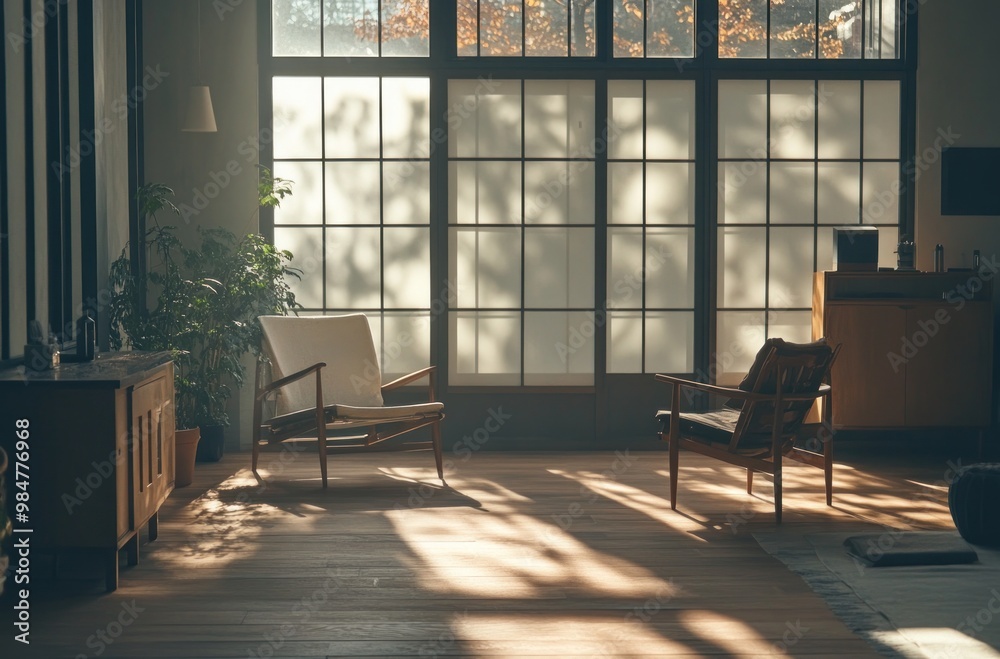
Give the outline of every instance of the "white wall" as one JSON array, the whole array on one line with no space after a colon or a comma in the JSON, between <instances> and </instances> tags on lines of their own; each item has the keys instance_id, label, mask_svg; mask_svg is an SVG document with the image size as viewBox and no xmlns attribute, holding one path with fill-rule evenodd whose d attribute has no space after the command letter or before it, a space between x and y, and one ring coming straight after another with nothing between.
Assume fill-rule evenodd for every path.
<instances>
[{"instance_id":1,"label":"white wall","mask_svg":"<svg viewBox=\"0 0 1000 659\"><path fill-rule=\"evenodd\" d=\"M916 189L916 226L917 268L931 271L934 245L941 243L945 248L946 267L971 267L972 250L979 249L984 257L1000 254L1000 217L941 216L941 166L935 155L935 141L939 139L939 131L956 134L954 147L1000 147L1000 88L996 66L1000 59L1000 41L997 37L997 27L1000 23L1000 3L989 0L967 1L926 0L919 8L919 65L918 74L917 153L929 166L920 176ZM1000 296L1000 285L995 285L994 295Z\"/></svg>"},{"instance_id":2,"label":"white wall","mask_svg":"<svg viewBox=\"0 0 1000 659\"><path fill-rule=\"evenodd\" d=\"M175 189L177 205L185 204L186 218L176 218L182 228L180 235L184 241L197 241L197 226L221 226L239 234L258 230L256 206L258 111L257 83L256 2L222 3L201 1L201 81L211 87L218 133L184 133L180 131L188 87L197 82L197 58L198 2L194 0L145 0L143 7L144 64L170 72L155 103L145 104L145 181L162 182ZM252 406L252 371L248 371L251 384L234 397L230 409L231 426L227 431L227 447L249 447Z\"/></svg>"}]
</instances>

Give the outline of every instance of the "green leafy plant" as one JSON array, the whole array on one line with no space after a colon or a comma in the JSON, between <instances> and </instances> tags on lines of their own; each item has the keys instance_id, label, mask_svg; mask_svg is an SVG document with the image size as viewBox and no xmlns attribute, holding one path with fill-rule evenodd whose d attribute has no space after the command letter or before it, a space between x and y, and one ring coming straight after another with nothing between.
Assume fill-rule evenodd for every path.
<instances>
[{"instance_id":1,"label":"green leafy plant","mask_svg":"<svg viewBox=\"0 0 1000 659\"><path fill-rule=\"evenodd\" d=\"M161 184L149 184L140 189L137 198L151 225L145 240L148 267L145 272L136 272L125 249L111 267L110 284L113 292L110 307L111 346L116 349L126 346L139 350L171 350L175 363L176 416L179 427L229 424L225 404L232 394L232 386L241 387L246 377L241 358L248 352L258 353L261 339L259 315L284 314L298 306L288 283L289 277L298 277L301 272L290 266L291 252L277 249L258 234L251 233L239 238L223 228L199 229L200 243L198 250L184 246L176 235L176 227L161 225L156 216L159 211L180 212L170 200L174 191ZM277 206L291 191L291 181L273 177L265 167L260 171L257 208Z\"/></svg>"}]
</instances>

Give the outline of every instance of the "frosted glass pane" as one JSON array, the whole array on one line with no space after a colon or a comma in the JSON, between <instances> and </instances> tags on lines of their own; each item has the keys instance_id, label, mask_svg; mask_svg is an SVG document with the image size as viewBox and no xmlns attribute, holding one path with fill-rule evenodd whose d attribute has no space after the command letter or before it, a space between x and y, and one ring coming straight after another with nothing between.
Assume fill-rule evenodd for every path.
<instances>
[{"instance_id":1,"label":"frosted glass pane","mask_svg":"<svg viewBox=\"0 0 1000 659\"><path fill-rule=\"evenodd\" d=\"M646 330L645 363L645 373L691 373L694 369L694 313L647 312L645 323Z\"/></svg>"},{"instance_id":2,"label":"frosted glass pane","mask_svg":"<svg viewBox=\"0 0 1000 659\"><path fill-rule=\"evenodd\" d=\"M821 81L819 85L818 100L818 123L819 137L818 154L820 158L860 158L861 132L861 83L856 81Z\"/></svg>"},{"instance_id":3,"label":"frosted glass pane","mask_svg":"<svg viewBox=\"0 0 1000 659\"><path fill-rule=\"evenodd\" d=\"M643 159L643 85L641 81L629 81L613 80L608 82L609 122L609 158L614 159Z\"/></svg>"},{"instance_id":4,"label":"frosted glass pane","mask_svg":"<svg viewBox=\"0 0 1000 659\"><path fill-rule=\"evenodd\" d=\"M451 229L449 272L455 276L455 287L457 291L457 305L461 308L502 308L520 307L521 298L520 291L520 262L521 250L520 229L462 229Z\"/></svg>"},{"instance_id":5,"label":"frosted glass pane","mask_svg":"<svg viewBox=\"0 0 1000 659\"><path fill-rule=\"evenodd\" d=\"M283 77L275 77L273 81L274 133L274 159L317 158L322 157L322 102L321 79L317 78Z\"/></svg>"},{"instance_id":6,"label":"frosted glass pane","mask_svg":"<svg viewBox=\"0 0 1000 659\"><path fill-rule=\"evenodd\" d=\"M406 227L386 227L383 232L384 276L384 308L429 308L430 272L430 234L428 228Z\"/></svg>"},{"instance_id":7,"label":"frosted glass pane","mask_svg":"<svg viewBox=\"0 0 1000 659\"><path fill-rule=\"evenodd\" d=\"M900 188L898 163L877 163L865 162L863 166L863 190L862 194L863 208L863 220L865 224L897 224L899 215L898 201Z\"/></svg>"},{"instance_id":8,"label":"frosted glass pane","mask_svg":"<svg viewBox=\"0 0 1000 659\"><path fill-rule=\"evenodd\" d=\"M770 203L770 222L777 224L785 223L812 224L815 215L814 200L814 164L797 162L772 162L770 185L771 190Z\"/></svg>"},{"instance_id":9,"label":"frosted glass pane","mask_svg":"<svg viewBox=\"0 0 1000 659\"><path fill-rule=\"evenodd\" d=\"M890 267L894 269L898 266L898 257L896 253L899 240L899 234L897 225L890 227L879 227L879 267ZM946 261L945 268L949 267L947 263L948 256L946 253ZM953 260L952 268L956 265ZM954 260L955 256L953 253L952 257Z\"/></svg>"},{"instance_id":10,"label":"frosted glass pane","mask_svg":"<svg viewBox=\"0 0 1000 659\"><path fill-rule=\"evenodd\" d=\"M381 176L378 162L327 162L326 167L326 224L378 224L380 220L380 192Z\"/></svg>"},{"instance_id":11,"label":"frosted glass pane","mask_svg":"<svg viewBox=\"0 0 1000 659\"><path fill-rule=\"evenodd\" d=\"M765 339L765 312L741 312L721 311L717 317L717 340L715 360L718 371L717 382L726 385L737 385L748 370Z\"/></svg>"},{"instance_id":12,"label":"frosted glass pane","mask_svg":"<svg viewBox=\"0 0 1000 659\"><path fill-rule=\"evenodd\" d=\"M301 278L287 277L288 282L296 297L296 301L307 308L323 308L324 273L323 268L323 234L320 228L285 228L277 227L273 230L276 249L291 251L293 257L291 266L302 270Z\"/></svg>"},{"instance_id":13,"label":"frosted glass pane","mask_svg":"<svg viewBox=\"0 0 1000 659\"><path fill-rule=\"evenodd\" d=\"M775 228L771 230L770 245L769 308L796 308L811 307L811 300L814 245L814 229L810 228L794 227L796 228Z\"/></svg>"},{"instance_id":14,"label":"frosted glass pane","mask_svg":"<svg viewBox=\"0 0 1000 659\"><path fill-rule=\"evenodd\" d=\"M695 133L695 81L648 81L646 89L646 157L650 159L669 159L674 160L695 159L694 142L692 137Z\"/></svg>"},{"instance_id":15,"label":"frosted glass pane","mask_svg":"<svg viewBox=\"0 0 1000 659\"><path fill-rule=\"evenodd\" d=\"M327 266L326 308L349 309L380 308L381 263L379 228L350 227L346 228L326 228L327 252Z\"/></svg>"},{"instance_id":16,"label":"frosted glass pane","mask_svg":"<svg viewBox=\"0 0 1000 659\"><path fill-rule=\"evenodd\" d=\"M430 166L428 162L383 162L383 223L388 224L430 224Z\"/></svg>"},{"instance_id":17,"label":"frosted glass pane","mask_svg":"<svg viewBox=\"0 0 1000 659\"><path fill-rule=\"evenodd\" d=\"M590 161L529 161L524 163L525 181L524 220L526 224L594 224L594 163Z\"/></svg>"},{"instance_id":18,"label":"frosted glass pane","mask_svg":"<svg viewBox=\"0 0 1000 659\"><path fill-rule=\"evenodd\" d=\"M720 293L719 297L723 308L763 308L765 304L766 258L766 229L762 228L725 227L719 230L718 284Z\"/></svg>"},{"instance_id":19,"label":"frosted glass pane","mask_svg":"<svg viewBox=\"0 0 1000 659\"><path fill-rule=\"evenodd\" d=\"M321 162L299 162L279 161L274 163L273 176L293 180L293 194L284 198L279 206L274 209L274 224L310 224L319 225L323 223L323 172Z\"/></svg>"},{"instance_id":20,"label":"frosted glass pane","mask_svg":"<svg viewBox=\"0 0 1000 659\"><path fill-rule=\"evenodd\" d=\"M525 4L525 31L524 38L525 55L534 56L567 57L568 51L569 17L567 11L566 3L562 0L537 0Z\"/></svg>"},{"instance_id":21,"label":"frosted glass pane","mask_svg":"<svg viewBox=\"0 0 1000 659\"><path fill-rule=\"evenodd\" d=\"M378 32L379 0L354 0L349 2L324 3L324 56L378 57Z\"/></svg>"},{"instance_id":22,"label":"frosted glass pane","mask_svg":"<svg viewBox=\"0 0 1000 659\"><path fill-rule=\"evenodd\" d=\"M590 147L595 133L594 83L590 81L525 81L525 156L544 158L595 157Z\"/></svg>"},{"instance_id":23,"label":"frosted glass pane","mask_svg":"<svg viewBox=\"0 0 1000 659\"><path fill-rule=\"evenodd\" d=\"M869 159L898 159L900 155L899 137L900 133L900 83L896 81L865 81L864 86L864 158Z\"/></svg>"},{"instance_id":24,"label":"frosted glass pane","mask_svg":"<svg viewBox=\"0 0 1000 659\"><path fill-rule=\"evenodd\" d=\"M608 223L613 224L641 224L643 220L643 163L620 163L610 162L608 166Z\"/></svg>"},{"instance_id":25,"label":"frosted glass pane","mask_svg":"<svg viewBox=\"0 0 1000 659\"><path fill-rule=\"evenodd\" d=\"M273 55L277 57L286 56L311 57L320 55L320 0L273 0L272 7Z\"/></svg>"},{"instance_id":26,"label":"frosted glass pane","mask_svg":"<svg viewBox=\"0 0 1000 659\"><path fill-rule=\"evenodd\" d=\"M767 90L765 81L738 81L728 80L719 82L719 139L720 157L730 158L764 159L767 155Z\"/></svg>"},{"instance_id":27,"label":"frosted glass pane","mask_svg":"<svg viewBox=\"0 0 1000 659\"><path fill-rule=\"evenodd\" d=\"M719 163L719 224L762 224L766 223L767 197L767 164L762 161L742 161L744 162Z\"/></svg>"},{"instance_id":28,"label":"frosted glass pane","mask_svg":"<svg viewBox=\"0 0 1000 659\"><path fill-rule=\"evenodd\" d=\"M454 157L519 157L521 153L521 84L518 80L449 80L449 156Z\"/></svg>"},{"instance_id":29,"label":"frosted glass pane","mask_svg":"<svg viewBox=\"0 0 1000 659\"><path fill-rule=\"evenodd\" d=\"M383 382L387 381L393 377L408 374L430 365L430 315L426 313L385 313L383 317L384 330L382 334L381 347Z\"/></svg>"},{"instance_id":30,"label":"frosted glass pane","mask_svg":"<svg viewBox=\"0 0 1000 659\"><path fill-rule=\"evenodd\" d=\"M430 137L429 104L430 84L428 78L384 78L382 82L382 124L383 156L387 158L428 158L430 153Z\"/></svg>"},{"instance_id":31,"label":"frosted glass pane","mask_svg":"<svg viewBox=\"0 0 1000 659\"><path fill-rule=\"evenodd\" d=\"M588 386L593 384L595 335L596 331L593 315L582 312L530 312L525 314L524 341L525 366L524 385Z\"/></svg>"},{"instance_id":32,"label":"frosted glass pane","mask_svg":"<svg viewBox=\"0 0 1000 659\"><path fill-rule=\"evenodd\" d=\"M382 56L402 56L425 57L429 56L429 8L430 0L415 1L411 0L382 0Z\"/></svg>"},{"instance_id":33,"label":"frosted glass pane","mask_svg":"<svg viewBox=\"0 0 1000 659\"><path fill-rule=\"evenodd\" d=\"M815 58L816 6L814 0L801 0L789 2L785 0L771 0L770 19L770 54L771 59L784 58Z\"/></svg>"},{"instance_id":34,"label":"frosted glass pane","mask_svg":"<svg viewBox=\"0 0 1000 659\"><path fill-rule=\"evenodd\" d=\"M450 337L449 382L454 385L520 385L520 364L521 356L520 333L521 325L519 312L458 312L450 314Z\"/></svg>"},{"instance_id":35,"label":"frosted glass pane","mask_svg":"<svg viewBox=\"0 0 1000 659\"><path fill-rule=\"evenodd\" d=\"M611 228L608 234L608 282L607 289L609 306L619 308L642 308L642 281L643 237L641 228Z\"/></svg>"},{"instance_id":36,"label":"frosted glass pane","mask_svg":"<svg viewBox=\"0 0 1000 659\"><path fill-rule=\"evenodd\" d=\"M811 320L812 316L811 311L772 311L769 316L768 331L768 338L781 338L792 343L809 343L812 339Z\"/></svg>"},{"instance_id":37,"label":"frosted glass pane","mask_svg":"<svg viewBox=\"0 0 1000 659\"><path fill-rule=\"evenodd\" d=\"M648 228L646 236L646 279L645 286L646 294L645 303L647 308L689 308L694 306L694 230L683 228Z\"/></svg>"},{"instance_id":38,"label":"frosted glass pane","mask_svg":"<svg viewBox=\"0 0 1000 659\"><path fill-rule=\"evenodd\" d=\"M813 158L815 153L815 92L814 83L810 81L790 81L776 80L771 82L771 117L770 121L771 157L776 158Z\"/></svg>"},{"instance_id":39,"label":"frosted glass pane","mask_svg":"<svg viewBox=\"0 0 1000 659\"><path fill-rule=\"evenodd\" d=\"M449 222L464 224L512 224L521 222L521 163L505 161L491 162L452 162L449 167L450 173L449 199L450 203Z\"/></svg>"},{"instance_id":40,"label":"frosted glass pane","mask_svg":"<svg viewBox=\"0 0 1000 659\"><path fill-rule=\"evenodd\" d=\"M592 229L532 229L525 229L525 283L525 306L531 308L583 308L594 307L594 233Z\"/></svg>"},{"instance_id":41,"label":"frosted glass pane","mask_svg":"<svg viewBox=\"0 0 1000 659\"><path fill-rule=\"evenodd\" d=\"M609 314L607 360L607 372L612 373L642 373L642 355L643 325L641 312L613 312Z\"/></svg>"},{"instance_id":42,"label":"frosted glass pane","mask_svg":"<svg viewBox=\"0 0 1000 659\"><path fill-rule=\"evenodd\" d=\"M819 162L818 167L818 220L819 224L847 225L858 224L860 216L860 164L845 162Z\"/></svg>"},{"instance_id":43,"label":"frosted glass pane","mask_svg":"<svg viewBox=\"0 0 1000 659\"><path fill-rule=\"evenodd\" d=\"M824 227L818 228L817 239L817 264L816 268L817 272L833 270L833 235L832 228Z\"/></svg>"},{"instance_id":44,"label":"frosted glass pane","mask_svg":"<svg viewBox=\"0 0 1000 659\"><path fill-rule=\"evenodd\" d=\"M695 180L694 165L686 163L647 163L646 168L647 183L646 188L646 224L694 224Z\"/></svg>"},{"instance_id":45,"label":"frosted glass pane","mask_svg":"<svg viewBox=\"0 0 1000 659\"><path fill-rule=\"evenodd\" d=\"M325 83L325 145L327 158L379 158L379 78L326 78Z\"/></svg>"}]
</instances>

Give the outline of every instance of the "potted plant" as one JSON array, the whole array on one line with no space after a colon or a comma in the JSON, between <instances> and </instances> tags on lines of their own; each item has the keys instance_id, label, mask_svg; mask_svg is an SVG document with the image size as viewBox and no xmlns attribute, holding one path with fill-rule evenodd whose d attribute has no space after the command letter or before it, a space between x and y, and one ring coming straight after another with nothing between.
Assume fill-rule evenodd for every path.
<instances>
[{"instance_id":1,"label":"potted plant","mask_svg":"<svg viewBox=\"0 0 1000 659\"><path fill-rule=\"evenodd\" d=\"M145 271L135 272L125 249L111 267L112 298L109 307L112 347L118 349L125 345L138 350L171 350L175 364L175 409L178 429L228 425L225 405L232 392L230 385L242 386L245 373L240 359L249 351L259 350L260 330L256 317L266 314L283 314L297 305L286 279L299 273L288 265L292 253L278 250L258 234L249 234L240 239L224 229L200 230L201 249L186 248L176 236L176 227L160 224L156 214L163 210L180 214L171 200L173 190L157 183L142 186L137 196L141 210L151 223L144 243L148 266ZM291 191L287 180L274 178L262 168L257 206L276 206ZM209 435L207 459L219 459L222 454L222 436L213 441ZM178 453L178 474L183 467ZM178 447L182 441L182 433L178 432ZM193 471L194 451L189 463Z\"/></svg>"},{"instance_id":2,"label":"potted plant","mask_svg":"<svg viewBox=\"0 0 1000 659\"><path fill-rule=\"evenodd\" d=\"M195 387L195 415L202 430L202 440L198 450L199 459L214 461L223 455L223 428L230 424L225 406L232 392L230 383L241 388L245 379L245 370L241 360L249 352L259 354L262 334L257 318L262 315L284 314L298 306L287 282L289 276L299 276L299 271L289 267L290 252L278 250L259 234L249 233L238 239L228 230L214 228L201 230L201 250L186 252L186 266L197 280L211 282L215 293L208 299L189 376ZM276 207L291 192L290 181L273 177L267 168L261 168L258 186L258 202L254 215L261 207Z\"/></svg>"}]
</instances>

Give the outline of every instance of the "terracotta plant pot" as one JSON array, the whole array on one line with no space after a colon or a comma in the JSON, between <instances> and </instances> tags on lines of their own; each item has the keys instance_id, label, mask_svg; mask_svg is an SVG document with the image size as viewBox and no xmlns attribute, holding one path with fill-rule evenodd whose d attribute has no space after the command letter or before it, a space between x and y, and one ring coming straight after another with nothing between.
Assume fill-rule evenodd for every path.
<instances>
[{"instance_id":1,"label":"terracotta plant pot","mask_svg":"<svg viewBox=\"0 0 1000 659\"><path fill-rule=\"evenodd\" d=\"M175 430L175 488L184 487L190 485L193 479L197 449L200 438L200 428Z\"/></svg>"}]
</instances>

